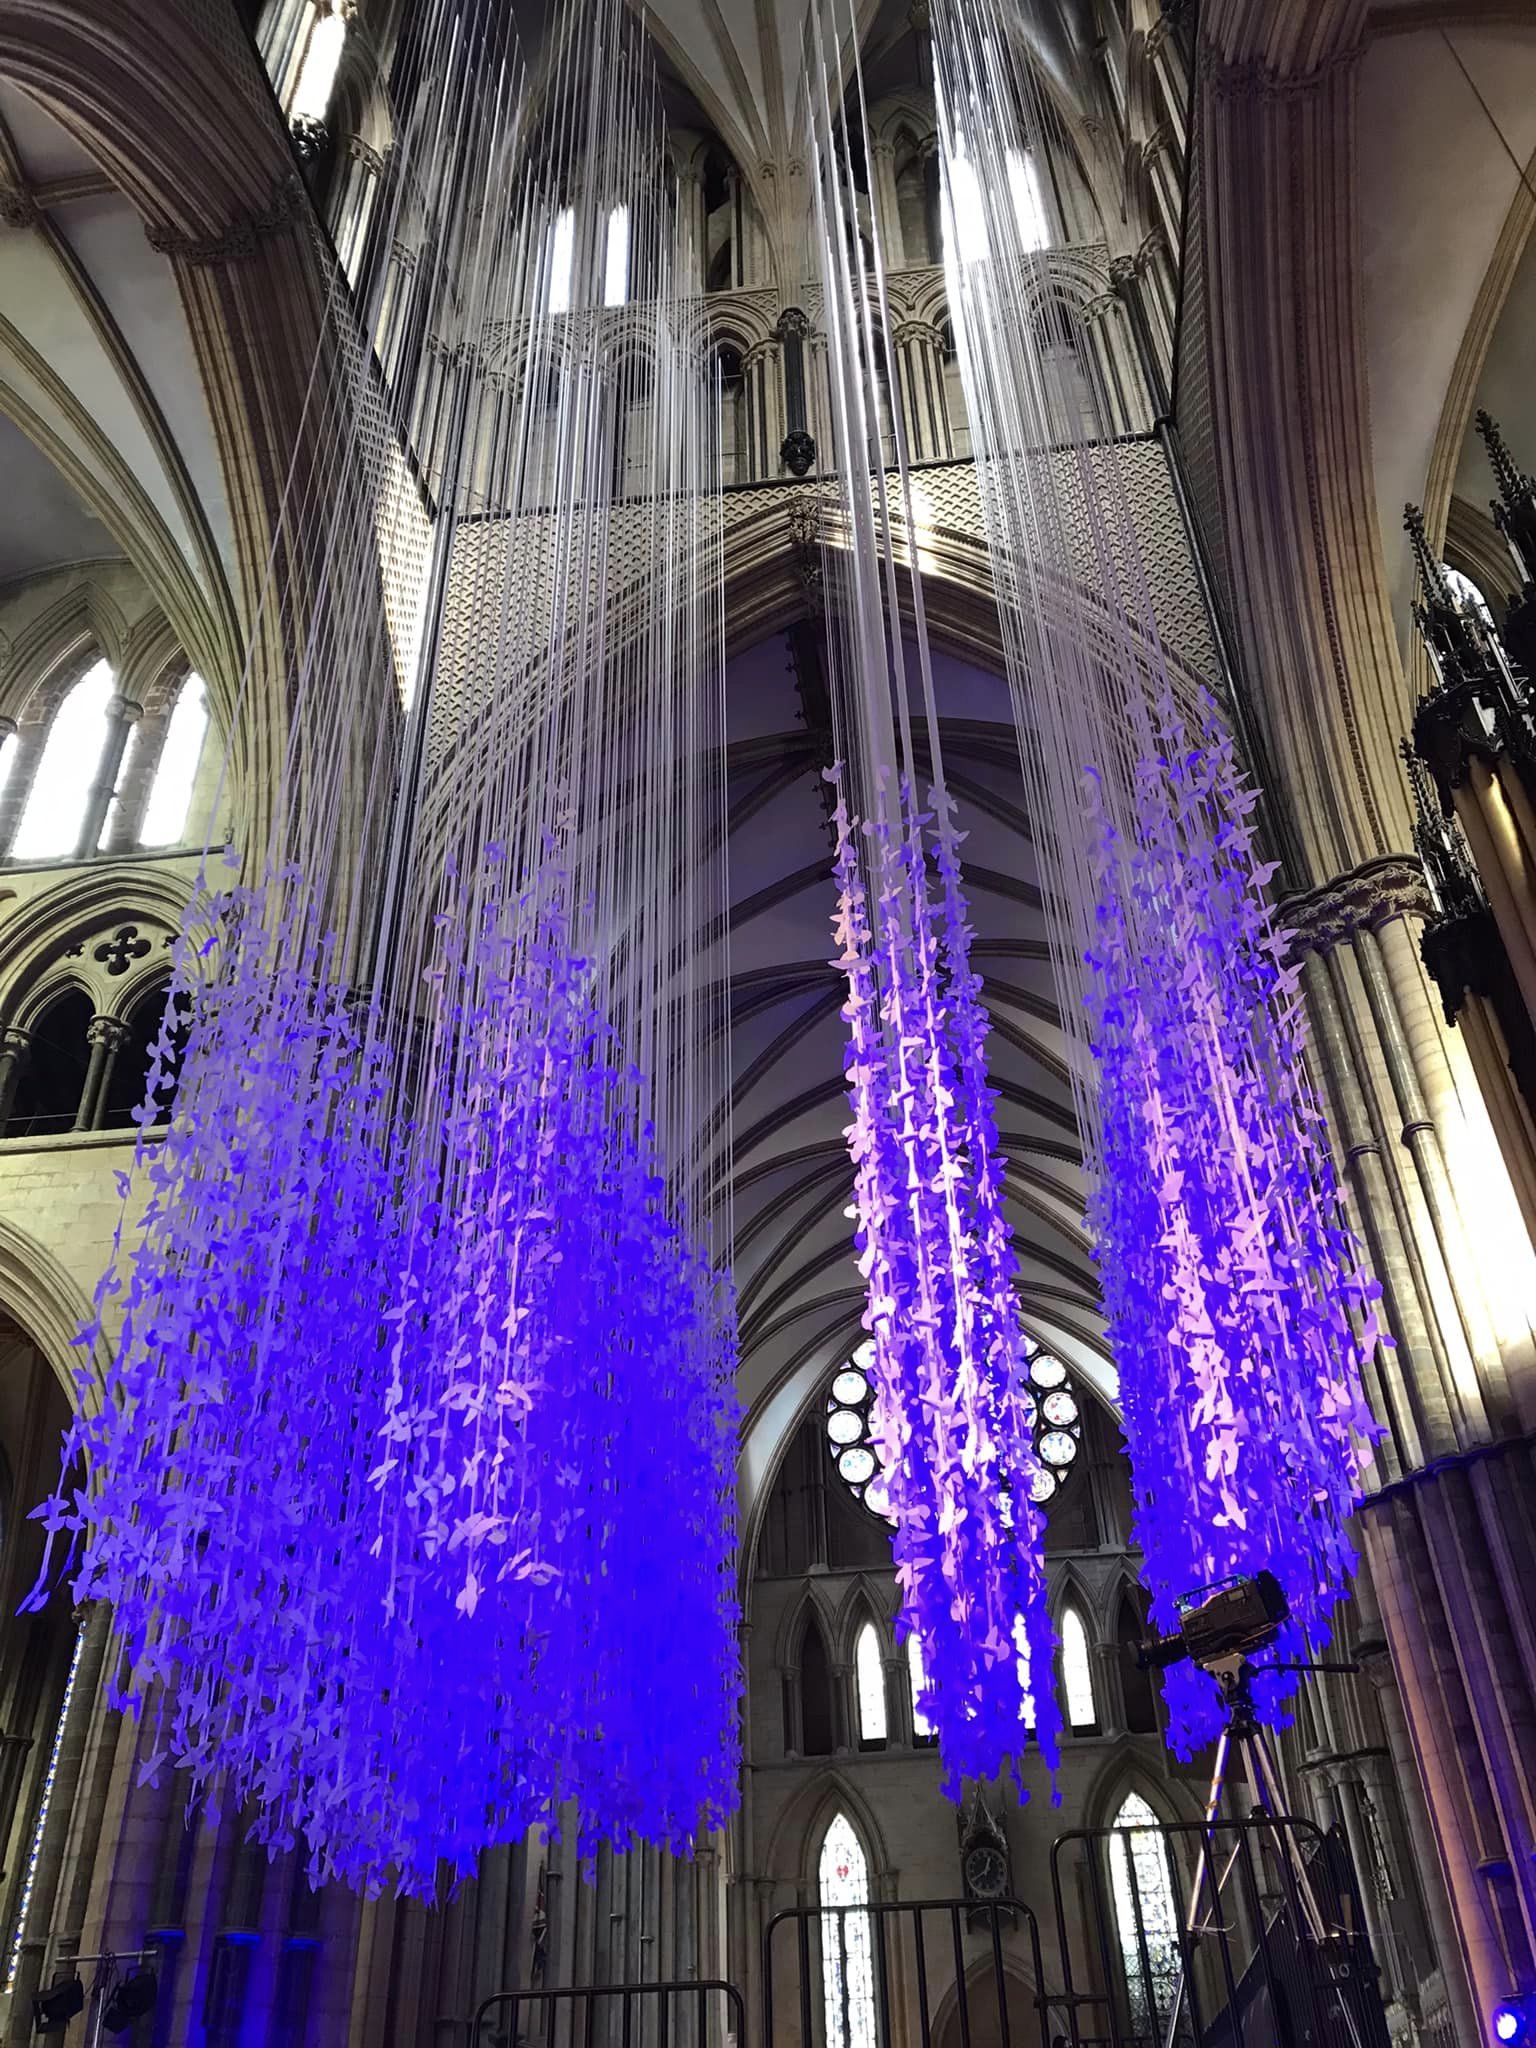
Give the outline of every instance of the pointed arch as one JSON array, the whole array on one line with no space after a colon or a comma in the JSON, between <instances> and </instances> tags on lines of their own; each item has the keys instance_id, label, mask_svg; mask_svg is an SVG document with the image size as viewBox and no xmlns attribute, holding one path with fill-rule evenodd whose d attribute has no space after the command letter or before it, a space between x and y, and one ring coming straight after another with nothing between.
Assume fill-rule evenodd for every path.
<instances>
[{"instance_id":1,"label":"pointed arch","mask_svg":"<svg viewBox=\"0 0 1536 2048\"><path fill-rule=\"evenodd\" d=\"M888 1842L877 1815L848 1772L836 1765L826 1765L793 1796L781 1813L768 1840L763 1873L775 1883L793 1887L800 1900L814 1899L821 1843L836 1812L846 1811L856 1830L868 1860L873 1897L884 1896L893 1866Z\"/></svg>"},{"instance_id":2,"label":"pointed arch","mask_svg":"<svg viewBox=\"0 0 1536 2048\"><path fill-rule=\"evenodd\" d=\"M1066 1727L1074 1734L1096 1733L1101 1723L1101 1708L1093 1668L1093 1641L1083 1609L1076 1599L1070 1597L1061 1604L1058 1616L1058 1666L1061 1700Z\"/></svg>"}]
</instances>

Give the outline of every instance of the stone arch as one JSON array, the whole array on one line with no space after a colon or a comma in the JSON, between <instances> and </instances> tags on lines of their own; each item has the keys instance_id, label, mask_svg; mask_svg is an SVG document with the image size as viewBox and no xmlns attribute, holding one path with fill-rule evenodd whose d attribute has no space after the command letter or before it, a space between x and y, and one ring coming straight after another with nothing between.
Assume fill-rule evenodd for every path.
<instances>
[{"instance_id":1,"label":"stone arch","mask_svg":"<svg viewBox=\"0 0 1536 2048\"><path fill-rule=\"evenodd\" d=\"M997 2000L988 1996L996 1985L998 1971L990 1953L969 1964L964 1976L967 2010L965 2027L962 2034L958 1983L951 1981L941 1997L931 2020L931 2038L935 2048L961 2048L964 2041L972 2048L996 2048L1002 2039L1001 2025L989 2026ZM1028 2015L1033 2012L1038 1987L1023 1957L1010 1951L1003 1953L1001 1968L1011 2039L1020 2043L1029 2039Z\"/></svg>"},{"instance_id":2,"label":"stone arch","mask_svg":"<svg viewBox=\"0 0 1536 2048\"><path fill-rule=\"evenodd\" d=\"M861 1571L844 1591L837 1613L837 1632L834 1645L839 1661L852 1665L859 1635L866 1623L874 1624L883 1656L893 1653L893 1627L895 1614L890 1602L873 1579Z\"/></svg>"},{"instance_id":3,"label":"stone arch","mask_svg":"<svg viewBox=\"0 0 1536 2048\"><path fill-rule=\"evenodd\" d=\"M829 1652L833 1651L838 1639L838 1611L814 1584L806 1582L785 1611L775 1643L774 1662L781 1671L797 1669L801 1646L808 1626L814 1623L819 1629Z\"/></svg>"},{"instance_id":4,"label":"stone arch","mask_svg":"<svg viewBox=\"0 0 1536 2048\"><path fill-rule=\"evenodd\" d=\"M122 670L135 635L112 596L89 579L80 580L34 618L10 643L0 709L13 716L50 715L70 683L98 656L107 660L116 675Z\"/></svg>"},{"instance_id":5,"label":"stone arch","mask_svg":"<svg viewBox=\"0 0 1536 2048\"><path fill-rule=\"evenodd\" d=\"M98 1386L110 1362L112 1345L100 1334L84 1347L75 1341L92 1319L90 1301L51 1251L40 1241L0 1214L0 1307L15 1320L34 1344L69 1401L71 1411L94 1401L91 1395L84 1396L77 1377L85 1367L94 1367Z\"/></svg>"},{"instance_id":6,"label":"stone arch","mask_svg":"<svg viewBox=\"0 0 1536 2048\"><path fill-rule=\"evenodd\" d=\"M111 1014L120 1000L136 1001L149 980L169 967L169 939L178 931L190 891L184 878L158 865L98 862L72 872L65 881L22 905L0 934L0 1018L19 1028L62 985L72 979L90 995L102 1014ZM150 950L135 956L126 974L106 975L89 954L90 943L109 927L136 924L144 928Z\"/></svg>"},{"instance_id":7,"label":"stone arch","mask_svg":"<svg viewBox=\"0 0 1536 2048\"><path fill-rule=\"evenodd\" d=\"M826 1831L839 1811L845 1812L859 1837L868 1862L871 1898L879 1898L882 1886L893 1876L893 1864L884 1833L874 1812L847 1772L832 1764L817 1772L795 1795L782 1812L768 1844L763 1866L765 1875L774 1883L794 1885L802 1897L814 1901L817 1888L817 1861Z\"/></svg>"}]
</instances>

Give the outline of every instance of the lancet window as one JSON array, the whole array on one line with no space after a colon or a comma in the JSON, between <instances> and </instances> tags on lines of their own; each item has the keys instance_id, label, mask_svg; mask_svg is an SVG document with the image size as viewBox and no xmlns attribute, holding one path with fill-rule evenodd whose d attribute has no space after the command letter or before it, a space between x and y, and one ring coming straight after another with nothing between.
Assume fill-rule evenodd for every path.
<instances>
[{"instance_id":1,"label":"lancet window","mask_svg":"<svg viewBox=\"0 0 1536 2048\"><path fill-rule=\"evenodd\" d=\"M915 1633L906 1638L906 1649L914 1739L920 1743L931 1743L935 1738L935 1729L920 1703L927 1682L919 1639Z\"/></svg>"},{"instance_id":2,"label":"lancet window","mask_svg":"<svg viewBox=\"0 0 1536 2048\"><path fill-rule=\"evenodd\" d=\"M1081 1615L1076 1606L1068 1605L1062 1612L1060 1628L1060 1659L1062 1692L1068 1726L1075 1732L1092 1732L1098 1725L1098 1715L1087 1631Z\"/></svg>"},{"instance_id":3,"label":"lancet window","mask_svg":"<svg viewBox=\"0 0 1536 2048\"><path fill-rule=\"evenodd\" d=\"M1111 1887L1132 2035L1162 2037L1178 1993L1181 1968L1176 1902L1167 1843L1154 1812L1144 1798L1134 1791L1126 1796L1115 1815L1109 1848ZM1181 2031L1176 2038L1183 2043L1188 2037Z\"/></svg>"},{"instance_id":4,"label":"lancet window","mask_svg":"<svg viewBox=\"0 0 1536 2048\"><path fill-rule=\"evenodd\" d=\"M869 1747L884 1745L888 1735L888 1724L884 1665L879 1633L873 1621L866 1621L859 1631L855 1646L854 1670L861 1745Z\"/></svg>"},{"instance_id":5,"label":"lancet window","mask_svg":"<svg viewBox=\"0 0 1536 2048\"><path fill-rule=\"evenodd\" d=\"M850 1820L841 1810L833 1818L823 1840L818 1867L818 1884L821 1912L823 1997L826 2048L876 2048L877 2036L871 1919L866 1910L870 1895L867 1858Z\"/></svg>"},{"instance_id":6,"label":"lancet window","mask_svg":"<svg viewBox=\"0 0 1536 2048\"><path fill-rule=\"evenodd\" d=\"M0 820L10 823L9 858L21 862L90 858L100 852L178 846L203 827L202 813L194 801L207 750L209 715L206 687L197 675L188 674L169 692L157 688L148 713L119 694L111 663L99 655L79 672L45 719L28 712L0 748Z\"/></svg>"}]
</instances>

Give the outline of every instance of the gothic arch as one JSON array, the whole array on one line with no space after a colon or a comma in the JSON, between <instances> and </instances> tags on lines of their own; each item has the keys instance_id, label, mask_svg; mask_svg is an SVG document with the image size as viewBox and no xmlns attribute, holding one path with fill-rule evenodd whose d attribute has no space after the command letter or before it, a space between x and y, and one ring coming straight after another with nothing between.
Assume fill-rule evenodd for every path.
<instances>
[{"instance_id":1,"label":"gothic arch","mask_svg":"<svg viewBox=\"0 0 1536 2048\"><path fill-rule=\"evenodd\" d=\"M763 1866L765 1875L775 1883L793 1885L802 1898L815 1900L818 1880L817 1862L825 1832L839 1811L846 1813L862 1845L868 1862L871 1898L878 1900L894 1871L889 1849L875 1813L846 1773L834 1766L824 1768L796 1793L779 1817L768 1844Z\"/></svg>"},{"instance_id":2,"label":"gothic arch","mask_svg":"<svg viewBox=\"0 0 1536 2048\"><path fill-rule=\"evenodd\" d=\"M781 1672L799 1669L801 1648L807 1628L813 1623L818 1628L830 1656L834 1655L838 1639L838 1611L812 1582L807 1581L801 1587L782 1617L774 1648L774 1663Z\"/></svg>"},{"instance_id":3,"label":"gothic arch","mask_svg":"<svg viewBox=\"0 0 1536 2048\"><path fill-rule=\"evenodd\" d=\"M1023 1958L1009 1950L1002 1957L1002 1975L1006 1984L1011 2037L1021 2043L1029 2040L1029 2023L1025 2016L1033 2012L1038 1987ZM932 2015L931 2038L935 2048L961 2048L961 2036L958 2031L959 2011L959 1988L955 1982L948 1984ZM969 2015L996 1981L996 1967L992 1955L986 1955L968 1965L964 1977ZM969 2027L976 2026L975 2018L969 2018Z\"/></svg>"},{"instance_id":4,"label":"gothic arch","mask_svg":"<svg viewBox=\"0 0 1536 2048\"><path fill-rule=\"evenodd\" d=\"M861 1571L845 1590L839 1608L834 1650L840 1662L852 1666L858 1639L866 1622L874 1624L881 1648L882 1660L894 1653L893 1628L895 1613L881 1589L869 1575Z\"/></svg>"},{"instance_id":5,"label":"gothic arch","mask_svg":"<svg viewBox=\"0 0 1536 2048\"><path fill-rule=\"evenodd\" d=\"M110 1014L115 1003L136 1001L150 981L170 966L167 942L179 928L190 892L184 878L160 864L97 862L74 870L58 887L49 889L22 905L0 933L0 1019L20 1027L68 981L80 985L103 1012ZM99 971L86 948L113 929L136 924L143 927L149 950L136 956L125 974L107 975Z\"/></svg>"},{"instance_id":6,"label":"gothic arch","mask_svg":"<svg viewBox=\"0 0 1536 2048\"><path fill-rule=\"evenodd\" d=\"M21 1327L34 1344L67 1397L72 1412L81 1405L82 1397L77 1377L83 1366L94 1366L99 1381L110 1360L112 1345L99 1335L90 1347L82 1347L74 1340L91 1319L91 1303L47 1247L0 1214L0 1307Z\"/></svg>"}]
</instances>

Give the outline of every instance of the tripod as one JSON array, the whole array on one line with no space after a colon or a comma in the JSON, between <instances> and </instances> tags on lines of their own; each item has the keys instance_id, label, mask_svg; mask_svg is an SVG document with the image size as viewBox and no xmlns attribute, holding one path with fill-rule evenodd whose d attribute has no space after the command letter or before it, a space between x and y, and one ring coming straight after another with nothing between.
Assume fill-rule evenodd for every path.
<instances>
[{"instance_id":1,"label":"tripod","mask_svg":"<svg viewBox=\"0 0 1536 2048\"><path fill-rule=\"evenodd\" d=\"M1228 1718L1218 1741L1204 1817L1205 1826L1186 1923L1186 1958L1198 1937L1211 1931L1223 1889L1244 1847L1241 1831L1220 1873L1210 1885L1210 1905L1202 1920L1202 1898L1215 1859L1212 1832L1219 1821L1235 1752L1251 1801L1249 1812L1255 1818L1277 1820L1274 1836L1290 1878L1290 1892L1299 1910L1301 1936L1325 1956L1347 1937L1348 1929L1329 1926L1299 1847L1281 1815L1279 1772L1269 1740L1256 1718L1251 1690L1253 1669L1245 1654L1235 1653L1205 1665L1220 1689ZM1175 2048L1190 1972L1185 1960L1169 2016L1164 2048ZM1366 2048L1357 2018L1344 1995L1337 2000L1353 2048Z\"/></svg>"}]
</instances>

